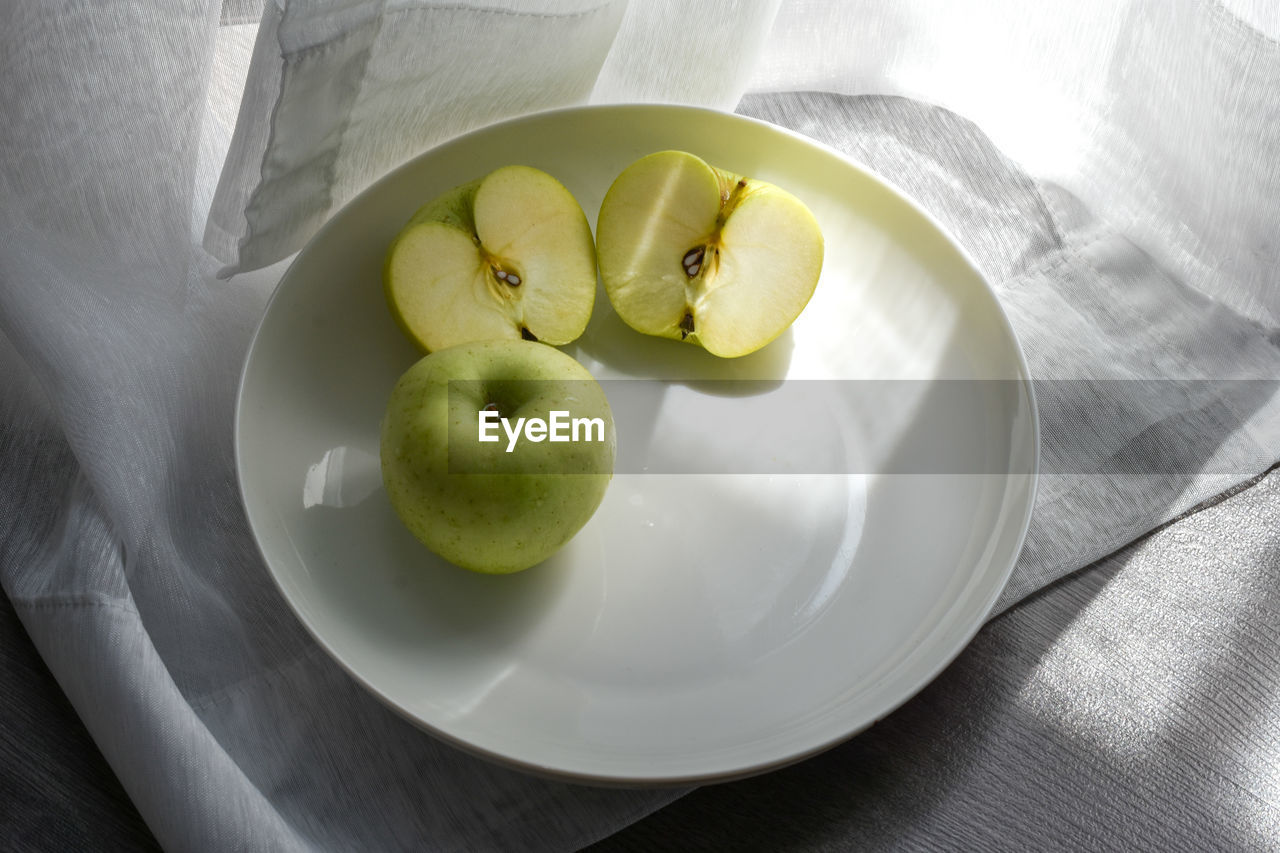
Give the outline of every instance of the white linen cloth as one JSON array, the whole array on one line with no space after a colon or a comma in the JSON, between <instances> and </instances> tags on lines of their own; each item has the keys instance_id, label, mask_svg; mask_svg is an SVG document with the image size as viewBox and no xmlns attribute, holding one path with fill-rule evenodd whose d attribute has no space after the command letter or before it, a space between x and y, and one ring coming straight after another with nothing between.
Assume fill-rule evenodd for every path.
<instances>
[{"instance_id":1,"label":"white linen cloth","mask_svg":"<svg viewBox=\"0 0 1280 853\"><path fill-rule=\"evenodd\" d=\"M160 841L173 850L572 848L607 834L679 795L678 791L600 790L538 780L467 756L405 724L357 687L307 638L276 593L249 538L235 486L231 435L234 389L249 336L286 259L349 195L428 144L509 114L581 101L662 100L735 108L778 122L846 150L910 191L948 226L990 275L1039 378L1261 380L1198 385L1204 396L1098 412L1079 409L1081 384L1049 384L1041 398L1046 458L1059 466L1043 483L1028 545L1001 606L1093 561L1203 499L1262 471L1280 456L1280 240L1280 20L1266 4L1222 6L1209 0L1072 4L1053 11L1014 2L569 3L267 2L260 30L252 3L154 4L137 2L8 4L0 12L0 454L0 580L40 651Z\"/></svg>"}]
</instances>

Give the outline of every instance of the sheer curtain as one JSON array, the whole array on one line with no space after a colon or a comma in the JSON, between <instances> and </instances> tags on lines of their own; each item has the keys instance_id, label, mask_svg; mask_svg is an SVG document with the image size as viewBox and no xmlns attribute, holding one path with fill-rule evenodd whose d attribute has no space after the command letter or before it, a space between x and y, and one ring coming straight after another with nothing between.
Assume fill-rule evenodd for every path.
<instances>
[{"instance_id":1,"label":"sheer curtain","mask_svg":"<svg viewBox=\"0 0 1280 853\"><path fill-rule=\"evenodd\" d=\"M1280 22L1272 5L1191 0L1075 3L1051 9L1010 2L592 2L300 2L167 4L136 2L7 4L0 17L0 487L0 580L33 639L156 836L170 849L381 849L570 848L603 836L678 797L681 791L603 790L543 781L471 758L405 724L360 689L307 638L273 588L245 527L232 464L232 409L241 360L265 301L294 251L350 195L409 156L469 128L531 110L585 102L668 101L739 110L817 137L878 170L926 204L984 266L1016 326L1037 379L1237 379L1199 398L1080 415L1079 384L1050 385L1041 399L1047 457L1066 462L1043 484L1031 535L1003 605L1099 558L1198 502L1264 470L1280 456L1280 240ZM1190 448L1190 462L1158 476L1129 473L1168 446Z\"/></svg>"}]
</instances>

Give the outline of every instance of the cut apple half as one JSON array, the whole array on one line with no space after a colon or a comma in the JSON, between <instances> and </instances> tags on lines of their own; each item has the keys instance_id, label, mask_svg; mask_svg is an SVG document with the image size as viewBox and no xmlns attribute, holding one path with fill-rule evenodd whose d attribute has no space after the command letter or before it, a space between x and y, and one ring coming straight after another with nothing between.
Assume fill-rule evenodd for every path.
<instances>
[{"instance_id":1,"label":"cut apple half","mask_svg":"<svg viewBox=\"0 0 1280 853\"><path fill-rule=\"evenodd\" d=\"M482 178L448 191L421 208L394 240L388 252L384 272L385 293L394 317L409 337L427 352L480 340L524 338L561 346L581 336L591 315L596 291L596 264L592 234L584 212L572 194L553 176L532 167L516 165L497 169Z\"/></svg>"},{"instance_id":2,"label":"cut apple half","mask_svg":"<svg viewBox=\"0 0 1280 853\"><path fill-rule=\"evenodd\" d=\"M775 185L714 167L684 151L662 151L642 158L622 171L603 199L597 223L597 252L601 278L612 306L625 323L639 332L698 344L719 357L737 357L758 350L779 336L799 315L815 291L823 262L823 237L816 219L801 200Z\"/></svg>"}]
</instances>

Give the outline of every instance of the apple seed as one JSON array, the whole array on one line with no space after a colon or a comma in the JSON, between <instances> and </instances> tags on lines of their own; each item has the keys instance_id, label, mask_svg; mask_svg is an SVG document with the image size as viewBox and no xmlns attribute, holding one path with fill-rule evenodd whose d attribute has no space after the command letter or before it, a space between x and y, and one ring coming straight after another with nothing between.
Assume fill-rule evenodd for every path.
<instances>
[{"instance_id":1,"label":"apple seed","mask_svg":"<svg viewBox=\"0 0 1280 853\"><path fill-rule=\"evenodd\" d=\"M705 255L706 246L700 246L689 250L684 256L681 263L686 275L691 278L695 277L701 269L702 262Z\"/></svg>"},{"instance_id":2,"label":"apple seed","mask_svg":"<svg viewBox=\"0 0 1280 853\"><path fill-rule=\"evenodd\" d=\"M512 287L517 287L522 283L520 278L517 274L495 266L495 277Z\"/></svg>"}]
</instances>

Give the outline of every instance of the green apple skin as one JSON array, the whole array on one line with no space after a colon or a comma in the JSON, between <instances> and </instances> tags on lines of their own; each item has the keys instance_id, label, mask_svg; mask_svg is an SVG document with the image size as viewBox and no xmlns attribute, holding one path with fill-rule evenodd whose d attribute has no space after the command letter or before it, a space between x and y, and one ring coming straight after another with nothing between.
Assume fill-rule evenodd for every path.
<instances>
[{"instance_id":1,"label":"green apple skin","mask_svg":"<svg viewBox=\"0 0 1280 853\"><path fill-rule=\"evenodd\" d=\"M405 525L429 549L454 564L473 571L494 574L514 573L538 564L559 550L588 522L602 501L612 476L617 448L612 412L602 388L579 362L549 345L522 339L467 343L428 354L402 375L391 393L381 432L381 468L384 485L392 507ZM512 452L507 452L508 438L500 427L497 443L478 442L478 412L491 405L514 425L518 417L548 419L552 410L569 411L573 417L602 418L605 428L602 441L553 442L520 440Z\"/></svg>"},{"instance_id":2,"label":"green apple skin","mask_svg":"<svg viewBox=\"0 0 1280 853\"><path fill-rule=\"evenodd\" d=\"M384 263L383 286L390 310L403 332L425 353L472 341L491 339L532 339L555 345L567 344L583 333L593 309L597 280L593 236L584 212L570 191L551 175L529 166L515 165L498 168L483 177L444 192L418 210L391 243Z\"/></svg>"},{"instance_id":3,"label":"green apple skin","mask_svg":"<svg viewBox=\"0 0 1280 853\"><path fill-rule=\"evenodd\" d=\"M669 150L642 157L622 171L607 192L600 208L596 232L598 264L604 288L617 314L628 326L640 332L699 345L715 355L728 358L746 355L772 342L794 322L813 295L821 273L825 243L817 220L801 200L776 185L717 168L688 152Z\"/></svg>"}]
</instances>

